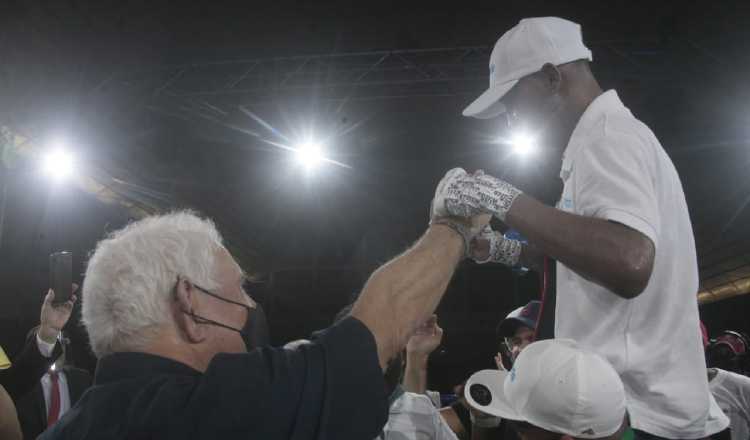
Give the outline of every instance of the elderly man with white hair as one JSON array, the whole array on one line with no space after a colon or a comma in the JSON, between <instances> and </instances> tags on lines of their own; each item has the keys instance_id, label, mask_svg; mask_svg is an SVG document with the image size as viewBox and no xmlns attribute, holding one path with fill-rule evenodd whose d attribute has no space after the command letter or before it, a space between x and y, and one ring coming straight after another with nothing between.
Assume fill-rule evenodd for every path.
<instances>
[{"instance_id":1,"label":"elderly man with white hair","mask_svg":"<svg viewBox=\"0 0 750 440\"><path fill-rule=\"evenodd\" d=\"M124 439L129 438L189 439L373 439L379 434L389 412L383 371L389 360L403 348L414 329L434 312L459 261L468 255L469 242L490 218L485 215L466 220L433 216L426 232L414 246L373 273L348 317L319 333L311 343L289 349L252 346L256 304L243 291L244 273L227 250L213 222L184 211L137 221L100 242L89 263L83 289L83 318L94 352L99 359L94 385L80 400L42 439ZM445 181L440 182L433 206L444 203Z\"/></svg>"}]
</instances>

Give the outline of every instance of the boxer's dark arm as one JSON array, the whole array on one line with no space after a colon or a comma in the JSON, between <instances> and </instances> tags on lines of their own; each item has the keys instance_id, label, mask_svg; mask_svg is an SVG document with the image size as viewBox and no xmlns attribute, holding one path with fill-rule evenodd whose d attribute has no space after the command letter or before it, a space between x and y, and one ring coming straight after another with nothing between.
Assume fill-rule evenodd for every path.
<instances>
[{"instance_id":1,"label":"boxer's dark arm","mask_svg":"<svg viewBox=\"0 0 750 440\"><path fill-rule=\"evenodd\" d=\"M538 272L541 272L543 268L543 264L544 254L540 252L536 246L529 244L524 244L522 248L519 264L522 266Z\"/></svg>"},{"instance_id":2,"label":"boxer's dark arm","mask_svg":"<svg viewBox=\"0 0 750 440\"><path fill-rule=\"evenodd\" d=\"M569 267L580 275L606 287L617 295L627 299L637 297L646 288L654 265L655 249L653 242L645 235L624 225L601 219L570 214L545 205L526 195L520 195L514 202L506 216L506 223L524 235L542 254L546 254Z\"/></svg>"}]
</instances>

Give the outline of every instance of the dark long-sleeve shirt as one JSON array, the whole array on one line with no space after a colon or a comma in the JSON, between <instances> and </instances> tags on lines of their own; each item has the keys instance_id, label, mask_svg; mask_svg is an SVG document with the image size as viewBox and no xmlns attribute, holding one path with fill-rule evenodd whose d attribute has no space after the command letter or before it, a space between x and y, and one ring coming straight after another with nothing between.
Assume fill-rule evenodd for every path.
<instances>
[{"instance_id":1,"label":"dark long-sleeve shirt","mask_svg":"<svg viewBox=\"0 0 750 440\"><path fill-rule=\"evenodd\" d=\"M379 434L387 418L388 411L386 389L374 339L370 331L356 318L348 318L319 334L312 343L290 350L268 347L241 354L220 354L215 356L203 374L174 360L143 353L118 353L102 358L96 372L94 385L58 423L42 435L41 439L264 439L320 439L371 440Z\"/></svg>"}]
</instances>

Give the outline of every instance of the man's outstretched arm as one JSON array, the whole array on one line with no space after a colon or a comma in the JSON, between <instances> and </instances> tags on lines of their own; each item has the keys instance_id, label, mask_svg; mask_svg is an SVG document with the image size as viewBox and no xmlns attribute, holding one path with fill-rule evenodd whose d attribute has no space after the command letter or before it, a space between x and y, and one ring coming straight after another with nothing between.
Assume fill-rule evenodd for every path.
<instances>
[{"instance_id":1,"label":"man's outstretched arm","mask_svg":"<svg viewBox=\"0 0 750 440\"><path fill-rule=\"evenodd\" d=\"M385 368L388 361L405 346L413 331L433 313L444 293L458 263L464 256L464 245L462 237L448 226L437 224L430 227L422 237L413 247L378 269L371 275L350 314L365 324L375 337L381 367Z\"/></svg>"}]
</instances>

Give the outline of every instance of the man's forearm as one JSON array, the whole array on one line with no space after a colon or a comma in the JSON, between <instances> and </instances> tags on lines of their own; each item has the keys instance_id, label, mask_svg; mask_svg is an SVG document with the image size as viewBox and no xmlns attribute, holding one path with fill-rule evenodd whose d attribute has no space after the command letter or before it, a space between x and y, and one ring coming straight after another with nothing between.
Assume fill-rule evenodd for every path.
<instances>
[{"instance_id":1,"label":"man's forearm","mask_svg":"<svg viewBox=\"0 0 750 440\"><path fill-rule=\"evenodd\" d=\"M420 394L425 394L427 385L427 373L428 355L420 353L407 353L405 373L404 371L403 387L405 391Z\"/></svg>"},{"instance_id":2,"label":"man's forearm","mask_svg":"<svg viewBox=\"0 0 750 440\"><path fill-rule=\"evenodd\" d=\"M624 226L601 219L585 217L567 213L544 205L530 197L521 194L514 202L506 217L506 223L520 232L542 253L550 256L561 262L582 276L600 284L622 297L631 298L638 295L645 287L649 279L653 263L654 251L653 243L641 233Z\"/></svg>"},{"instance_id":3,"label":"man's forearm","mask_svg":"<svg viewBox=\"0 0 750 440\"><path fill-rule=\"evenodd\" d=\"M354 306L351 314L363 322L373 334L377 344L380 363L383 369L396 352L403 348L414 329L432 314L443 295L457 264L463 256L464 244L460 235L445 225L433 225L412 248L375 271L365 285L361 294Z\"/></svg>"}]
</instances>

